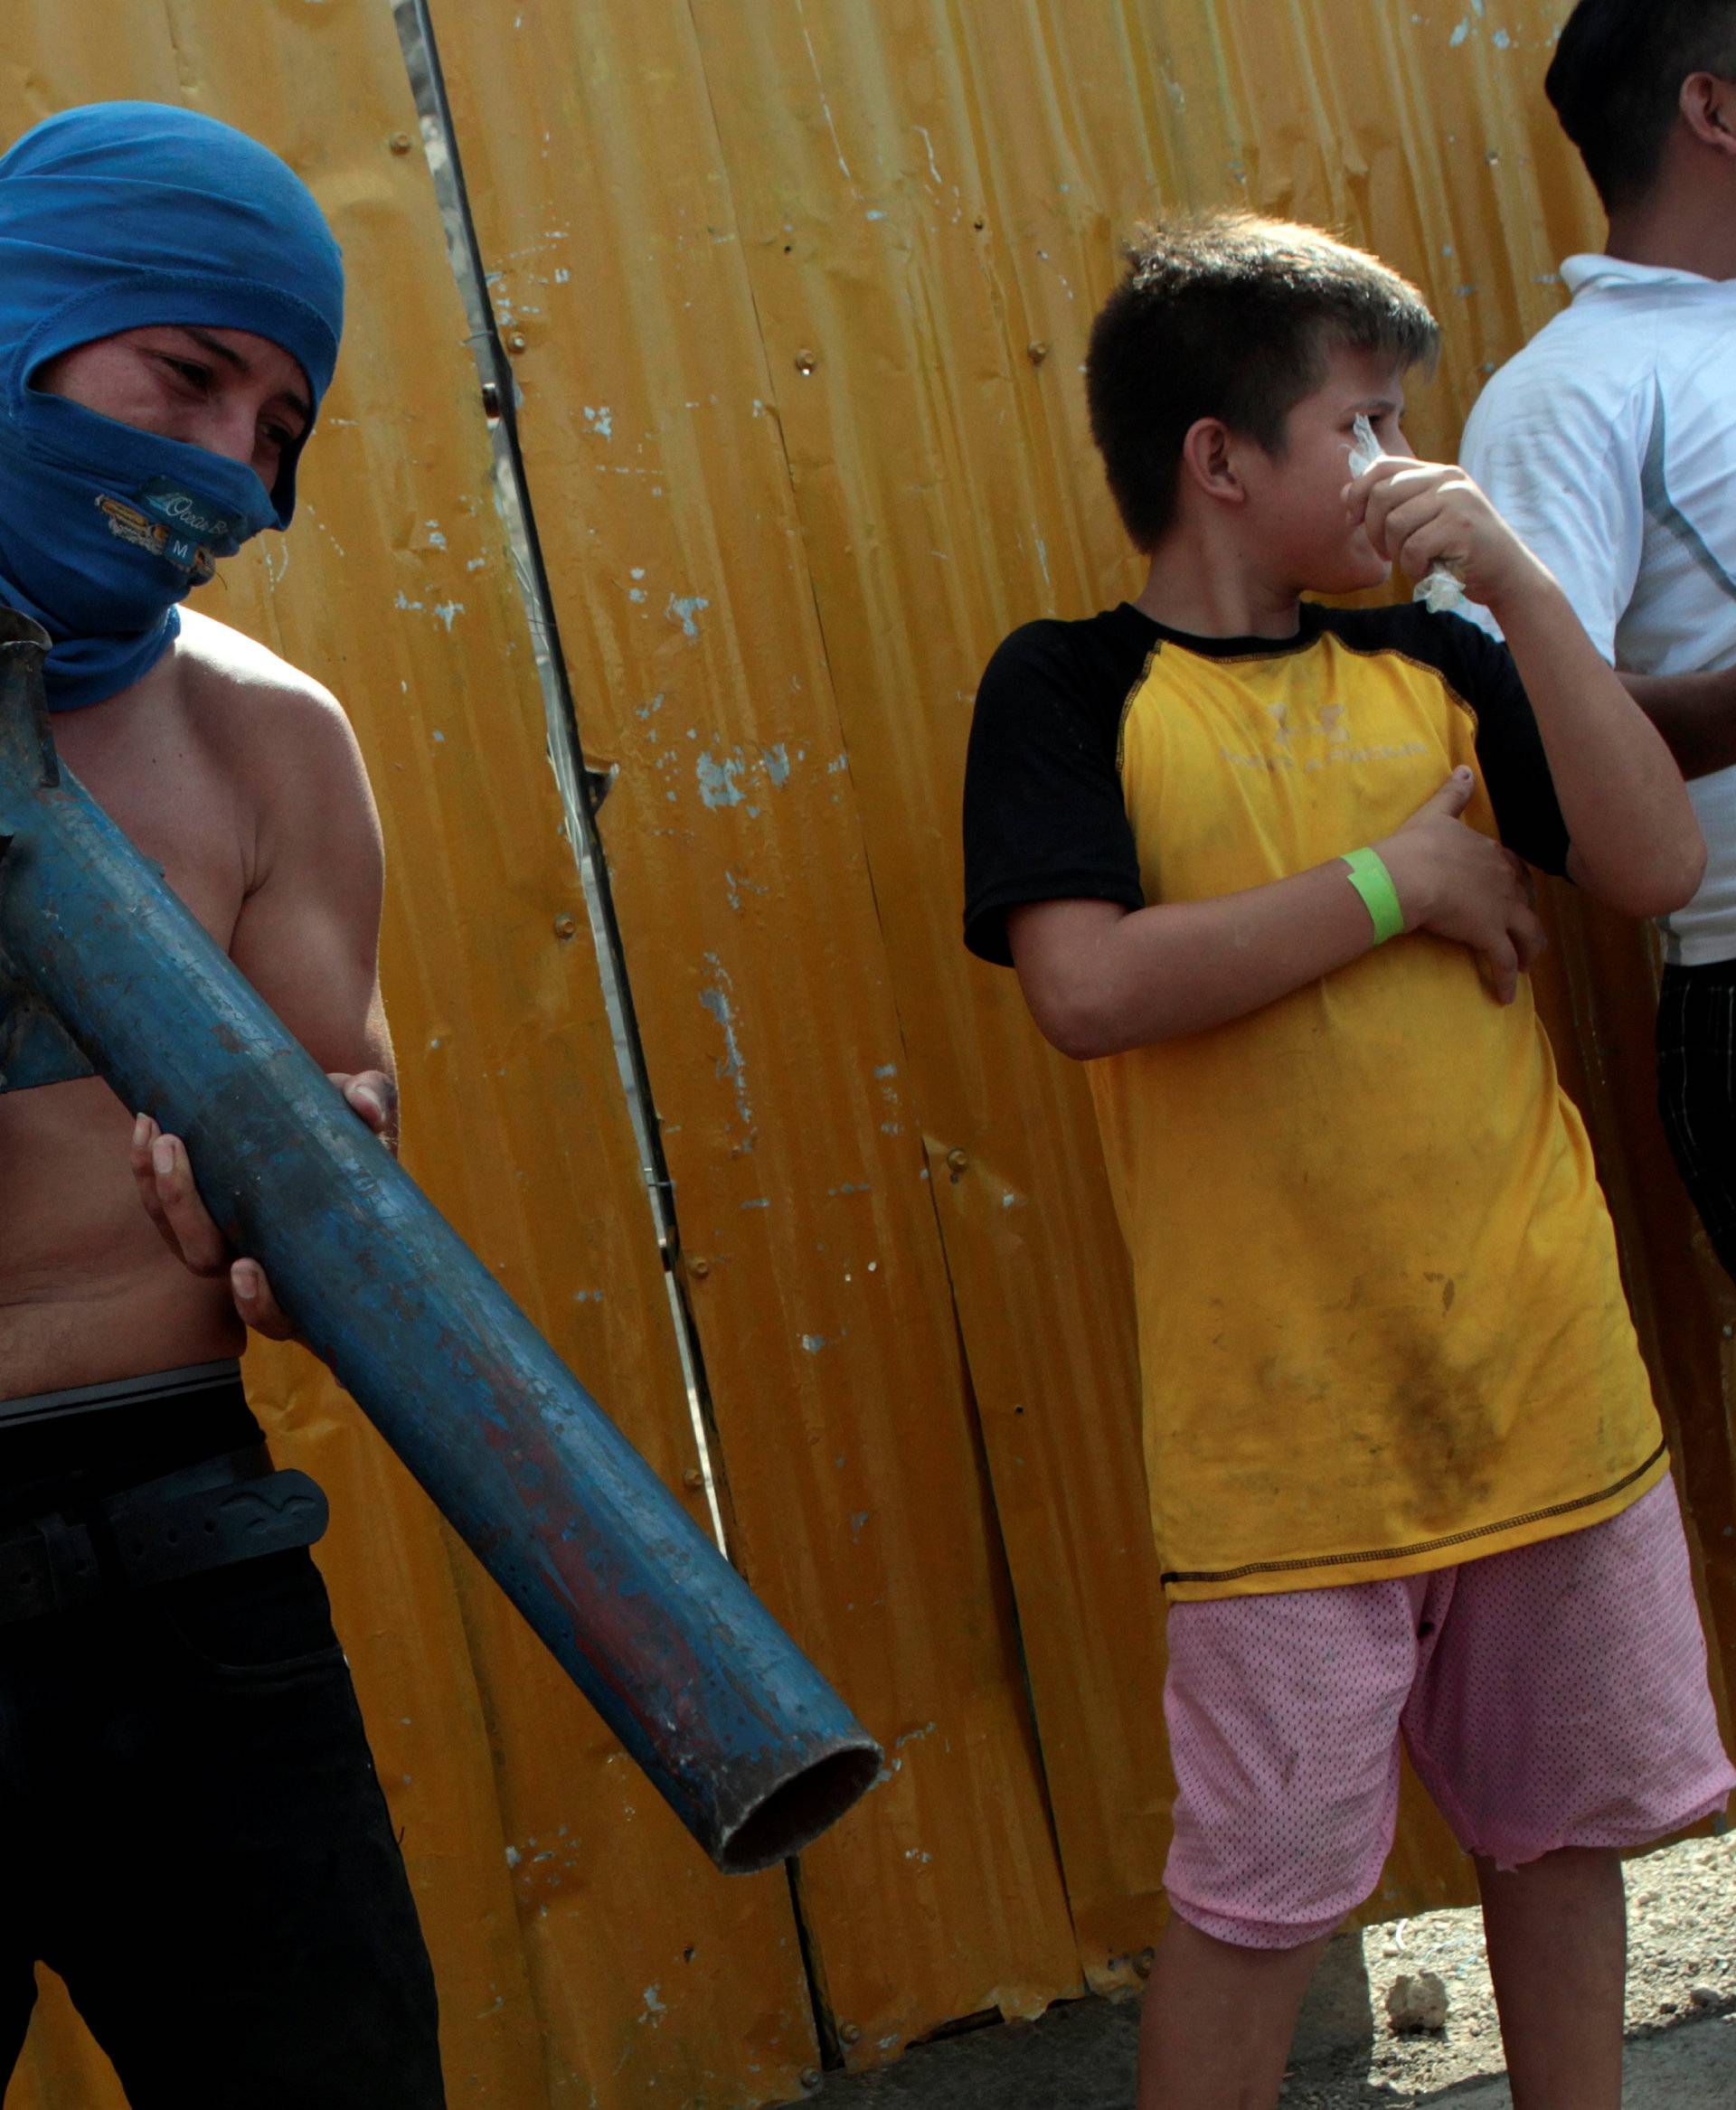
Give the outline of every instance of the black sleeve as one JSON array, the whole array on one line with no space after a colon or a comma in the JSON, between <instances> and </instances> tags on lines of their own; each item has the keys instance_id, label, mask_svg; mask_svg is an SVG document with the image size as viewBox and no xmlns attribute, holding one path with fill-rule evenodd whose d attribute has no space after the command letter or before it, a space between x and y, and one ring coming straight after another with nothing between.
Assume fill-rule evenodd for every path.
<instances>
[{"instance_id":1,"label":"black sleeve","mask_svg":"<svg viewBox=\"0 0 1736 2110\"><path fill-rule=\"evenodd\" d=\"M1476 749L1503 843L1541 871L1564 877L1570 838L1531 703L1509 649L1460 616L1429 616L1420 610L1419 618L1433 626L1439 641L1442 671L1477 715Z\"/></svg>"},{"instance_id":2,"label":"black sleeve","mask_svg":"<svg viewBox=\"0 0 1736 2110\"><path fill-rule=\"evenodd\" d=\"M964 796L965 943L974 954L995 964L1012 965L1005 928L1005 911L1019 904L1052 899L1105 899L1136 909L1143 905L1137 859L1115 758L1122 697L1099 690L1067 642L1067 625L1039 621L1013 633L995 653L978 688L967 753Z\"/></svg>"}]
</instances>

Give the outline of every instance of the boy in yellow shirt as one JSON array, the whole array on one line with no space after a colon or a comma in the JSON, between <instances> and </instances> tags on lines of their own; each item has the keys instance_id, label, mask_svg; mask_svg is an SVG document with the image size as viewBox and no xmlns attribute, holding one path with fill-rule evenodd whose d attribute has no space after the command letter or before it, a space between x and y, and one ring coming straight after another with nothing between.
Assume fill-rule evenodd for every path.
<instances>
[{"instance_id":1,"label":"boy in yellow shirt","mask_svg":"<svg viewBox=\"0 0 1736 2110\"><path fill-rule=\"evenodd\" d=\"M1239 2110L1275 2103L1301 1992L1329 1933L1373 1888L1393 1833L1400 1738L1477 1867L1515 2101L1529 2110L1616 2110L1620 2092L1624 1928L1618 1853L1720 1808L1736 1779L1720 1743L1666 1451L1620 1287L1612 1231L1581 1121L1561 1089L1525 975L1541 944L1527 862L1636 917L1666 912L1693 894L1704 853L1682 782L1660 739L1588 640L1558 588L1459 469L1410 459L1400 426L1407 372L1433 363L1439 332L1417 292L1375 260L1307 227L1226 215L1145 230L1094 329L1088 372L1093 429L1124 523L1151 567L1139 599L1083 622L1029 624L1000 646L979 689L967 782L967 944L1014 966L1039 1028L1089 1071L1137 1286L1152 1513L1171 1610L1165 1712L1180 1790L1166 1885L1174 1912L1153 1973L1141 2046L1141 2110ZM1414 579L1447 566L1497 618L1508 644L1422 607L1332 612L1300 597L1379 587L1396 560ZM1354 478L1348 466L1359 416L1390 454Z\"/></svg>"}]
</instances>

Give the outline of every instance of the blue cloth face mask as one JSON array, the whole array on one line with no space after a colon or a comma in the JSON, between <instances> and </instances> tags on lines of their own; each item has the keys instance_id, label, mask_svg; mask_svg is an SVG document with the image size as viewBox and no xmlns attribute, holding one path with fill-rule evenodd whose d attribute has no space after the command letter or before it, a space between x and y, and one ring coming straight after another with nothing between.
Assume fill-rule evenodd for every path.
<instances>
[{"instance_id":1,"label":"blue cloth face mask","mask_svg":"<svg viewBox=\"0 0 1736 2110\"><path fill-rule=\"evenodd\" d=\"M99 702L140 678L166 652L179 628L178 602L251 536L294 516L296 466L307 432L286 448L272 491L247 464L118 422L31 384L44 364L62 352L137 326L169 325L244 330L275 342L299 362L316 415L335 365L343 317L342 258L316 204L298 178L269 149L218 121L165 105L117 102L73 109L37 126L0 159L0 598L42 623L54 641L45 673L51 709L66 710Z\"/></svg>"}]
</instances>

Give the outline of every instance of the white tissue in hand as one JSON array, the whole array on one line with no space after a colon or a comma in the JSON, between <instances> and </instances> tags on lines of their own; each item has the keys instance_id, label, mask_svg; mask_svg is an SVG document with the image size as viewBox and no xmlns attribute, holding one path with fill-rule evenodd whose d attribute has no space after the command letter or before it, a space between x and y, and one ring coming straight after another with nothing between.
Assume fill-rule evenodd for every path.
<instances>
[{"instance_id":1,"label":"white tissue in hand","mask_svg":"<svg viewBox=\"0 0 1736 2110\"><path fill-rule=\"evenodd\" d=\"M1431 614L1456 611L1465 600L1465 584L1445 562L1436 562L1413 590L1413 600L1421 602ZM1353 424L1353 443L1347 460L1351 477L1359 477L1386 455L1365 415L1358 414Z\"/></svg>"},{"instance_id":2,"label":"white tissue in hand","mask_svg":"<svg viewBox=\"0 0 1736 2110\"><path fill-rule=\"evenodd\" d=\"M1447 562L1435 563L1413 590L1413 601L1420 601L1432 615L1455 611L1465 604L1466 589L1464 583Z\"/></svg>"},{"instance_id":3,"label":"white tissue in hand","mask_svg":"<svg viewBox=\"0 0 1736 2110\"><path fill-rule=\"evenodd\" d=\"M1379 460L1385 457L1385 451L1379 442L1366 416L1359 413L1353 423L1353 443L1348 458L1348 470L1353 479L1363 476Z\"/></svg>"}]
</instances>

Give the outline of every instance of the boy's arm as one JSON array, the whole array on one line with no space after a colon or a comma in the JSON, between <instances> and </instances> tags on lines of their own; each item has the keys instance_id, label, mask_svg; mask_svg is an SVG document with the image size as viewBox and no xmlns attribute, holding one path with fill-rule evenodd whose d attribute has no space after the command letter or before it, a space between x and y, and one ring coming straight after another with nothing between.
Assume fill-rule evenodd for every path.
<instances>
[{"instance_id":1,"label":"boy's arm","mask_svg":"<svg viewBox=\"0 0 1736 2110\"><path fill-rule=\"evenodd\" d=\"M1058 899L1024 904L1007 910L1006 933L1027 1006L1051 1044L1077 1060L1093 1059L1218 1026L1257 1011L1359 957L1374 943L1373 922L1340 858L1280 881L1200 902L1159 904L1131 910L1110 900ZM1543 942L1524 868L1516 856L1458 820L1474 788L1471 771L1461 768L1397 832L1373 845L1388 867L1409 930L1425 928L1469 947L1486 960L1496 999L1508 1003Z\"/></svg>"},{"instance_id":2,"label":"boy's arm","mask_svg":"<svg viewBox=\"0 0 1736 2110\"><path fill-rule=\"evenodd\" d=\"M1457 467L1388 457L1346 487L1353 517L1363 523L1375 548L1418 579L1438 561L1450 565L1500 626L1532 704L1570 836L1569 875L1591 896L1635 917L1665 914L1691 900L1703 871L1705 849L1680 774L1663 739L1592 643L1552 575L1516 536L1470 478Z\"/></svg>"}]
</instances>

